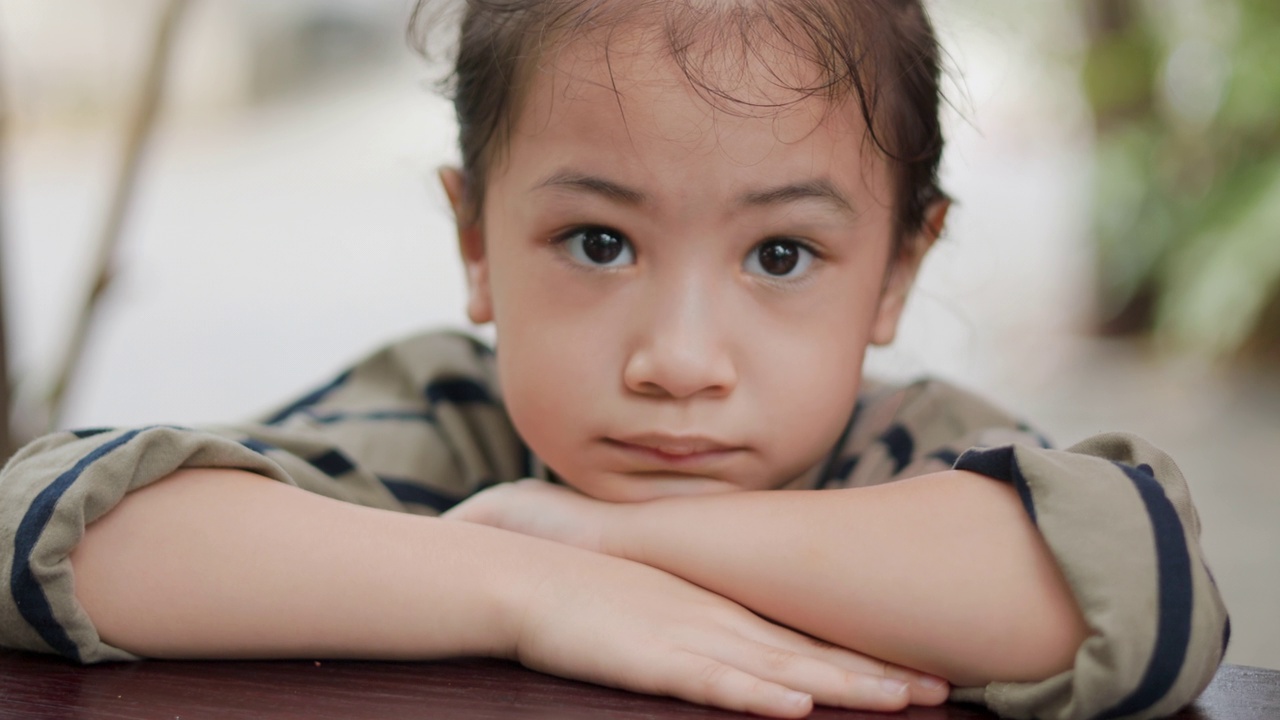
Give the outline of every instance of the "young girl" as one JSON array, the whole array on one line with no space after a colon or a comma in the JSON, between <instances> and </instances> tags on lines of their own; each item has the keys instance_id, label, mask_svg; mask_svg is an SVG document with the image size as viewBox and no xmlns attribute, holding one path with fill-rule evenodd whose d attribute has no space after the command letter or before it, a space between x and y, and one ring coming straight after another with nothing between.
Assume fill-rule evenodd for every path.
<instances>
[{"instance_id":1,"label":"young girl","mask_svg":"<svg viewBox=\"0 0 1280 720\"><path fill-rule=\"evenodd\" d=\"M890 388L861 380L866 346L890 342L916 269L943 226L949 200L939 188L938 49L924 10L916 0L471 0L465 4L454 77L464 167L441 172L456 215L472 321L496 324L497 353L464 335L436 332L401 341L256 424L210 428L93 429L51 434L20 451L0 477L0 541L9 581L0 598L0 643L89 662L147 657L344 657L422 659L474 654L512 658L536 670L783 718L806 715L813 703L885 710L964 699L1022 718L1154 717L1189 703L1212 677L1226 643L1226 614L1198 550L1198 523L1182 478L1169 458L1135 437L1111 433L1058 452L999 410L937 381Z\"/></svg>"}]
</instances>

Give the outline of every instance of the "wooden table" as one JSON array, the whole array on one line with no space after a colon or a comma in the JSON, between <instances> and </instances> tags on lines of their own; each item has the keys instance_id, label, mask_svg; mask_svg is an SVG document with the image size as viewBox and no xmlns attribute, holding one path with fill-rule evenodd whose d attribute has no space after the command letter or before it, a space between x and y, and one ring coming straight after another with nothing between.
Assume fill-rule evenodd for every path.
<instances>
[{"instance_id":1,"label":"wooden table","mask_svg":"<svg viewBox=\"0 0 1280 720\"><path fill-rule=\"evenodd\" d=\"M544 718L548 720L605 719L728 718L741 716L665 698L649 697L546 676L509 663L491 660L463 660L429 663L316 662L146 662L79 667L57 659L0 651L0 718L106 720L201 720L211 718L309 719L474 718L479 719ZM1175 717L1187 720L1274 720L1280 717L1280 671L1226 665L1197 704ZM996 716L974 706L949 705L938 708L914 708L899 716L818 708L811 717L849 720L894 717L928 720L990 719Z\"/></svg>"}]
</instances>

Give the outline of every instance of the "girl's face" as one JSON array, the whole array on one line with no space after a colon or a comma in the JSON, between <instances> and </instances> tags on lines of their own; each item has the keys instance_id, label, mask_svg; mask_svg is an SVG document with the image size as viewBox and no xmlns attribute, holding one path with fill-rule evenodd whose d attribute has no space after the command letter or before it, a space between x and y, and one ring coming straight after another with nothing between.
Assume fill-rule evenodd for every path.
<instances>
[{"instance_id":1,"label":"girl's face","mask_svg":"<svg viewBox=\"0 0 1280 720\"><path fill-rule=\"evenodd\" d=\"M890 341L921 251L890 262L893 226L889 168L864 142L865 128L855 110L812 98L775 112L725 113L705 103L671 62L642 52L610 52L581 41L558 54L555 65L535 74L505 156L491 169L481 220L458 230L471 292L468 308L472 320L497 324L499 378L509 415L531 450L568 483L588 495L611 501L640 501L667 496L778 487L822 461L839 437L855 404L866 346ZM460 195L458 175L446 173L446 184L456 205ZM767 79L751 97L770 103Z\"/></svg>"}]
</instances>

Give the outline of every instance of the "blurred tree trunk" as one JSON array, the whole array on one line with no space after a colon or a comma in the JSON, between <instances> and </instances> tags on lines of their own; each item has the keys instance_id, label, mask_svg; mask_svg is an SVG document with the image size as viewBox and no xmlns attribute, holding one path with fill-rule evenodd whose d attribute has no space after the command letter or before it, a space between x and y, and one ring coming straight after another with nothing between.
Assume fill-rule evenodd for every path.
<instances>
[{"instance_id":1,"label":"blurred tree trunk","mask_svg":"<svg viewBox=\"0 0 1280 720\"><path fill-rule=\"evenodd\" d=\"M2 257L5 244L0 236L0 417L0 450L5 460L28 439L21 432L42 428L45 432L55 429L64 410L68 392L77 375L83 359L86 342L97 317L101 302L114 274L116 257L128 211L132 203L144 157L153 135L173 52L174 39L189 0L166 0L158 16L151 52L144 68L138 97L123 138L120 165L112 185L107 210L98 234L91 279L79 310L70 327L67 344L57 363L50 390L39 407L14 408L10 372L10 357L4 321L5 313ZM4 87L0 82L0 162L3 158ZM34 416L35 421L19 422L19 414Z\"/></svg>"},{"instance_id":2,"label":"blurred tree trunk","mask_svg":"<svg viewBox=\"0 0 1280 720\"><path fill-rule=\"evenodd\" d=\"M17 448L18 441L12 430L13 409L12 393L13 387L10 375L7 318L8 308L5 278L6 231L6 218L4 209L8 129L7 85L5 81L5 68L2 55L3 46L0 46L0 463L8 459Z\"/></svg>"},{"instance_id":3,"label":"blurred tree trunk","mask_svg":"<svg viewBox=\"0 0 1280 720\"><path fill-rule=\"evenodd\" d=\"M1088 45L1083 72L1084 88L1093 110L1100 156L1125 154L1125 144L1131 143L1155 114L1153 90L1158 50L1144 22L1139 0L1085 0L1084 7ZM1149 266L1145 272L1135 272L1135 266L1149 265L1154 259L1151 253L1140 254L1141 248L1124 243L1124 233L1104 233L1100 233L1097 259L1099 330L1106 335L1129 335L1149 332L1153 327L1156 290ZM1099 178L1100 194L1112 192L1105 176ZM1104 174L1112 169L1101 163ZM1100 197L1099 207L1106 202Z\"/></svg>"},{"instance_id":4,"label":"blurred tree trunk","mask_svg":"<svg viewBox=\"0 0 1280 720\"><path fill-rule=\"evenodd\" d=\"M65 405L66 395L77 374L84 355L84 348L103 296L110 285L115 271L115 260L127 212L132 203L143 158L152 138L169 68L174 37L188 0L168 0L161 12L154 38L152 50L145 71L137 105L126 131L121 162L99 236L92 278L82 306L71 327L71 333L46 400L48 415L46 430L57 428Z\"/></svg>"}]
</instances>

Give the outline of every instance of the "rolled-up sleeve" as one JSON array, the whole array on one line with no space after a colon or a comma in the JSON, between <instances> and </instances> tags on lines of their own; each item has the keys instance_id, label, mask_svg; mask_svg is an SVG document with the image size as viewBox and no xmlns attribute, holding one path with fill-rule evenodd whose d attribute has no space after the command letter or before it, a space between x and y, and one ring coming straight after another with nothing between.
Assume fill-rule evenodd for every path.
<instances>
[{"instance_id":1,"label":"rolled-up sleeve","mask_svg":"<svg viewBox=\"0 0 1280 720\"><path fill-rule=\"evenodd\" d=\"M0 474L0 647L58 654L81 663L132 659L136 656L103 642L75 596L70 556L88 525L109 512L128 493L165 478L180 468L217 468L245 470L336 499L369 507L427 515L438 514L482 488L527 474L527 457L501 406L493 376L491 353L475 340L455 333L426 333L383 349L306 395L251 423L195 429L171 426L63 431L38 439L17 452Z\"/></svg>"},{"instance_id":2,"label":"rolled-up sleeve","mask_svg":"<svg viewBox=\"0 0 1280 720\"><path fill-rule=\"evenodd\" d=\"M1160 717L1191 703L1211 680L1223 657L1230 632L1226 609L1201 552L1199 522L1185 478L1168 455L1135 435L1116 433L1100 434L1064 450L1052 449L1050 441L1020 419L983 399L940 380L926 379L903 386L872 385L860 401L839 454L817 487L864 487L954 468L978 473L1014 486L1029 517L1056 561L1090 630L1070 670L1036 683L1001 683L953 690L953 700L980 703L1007 717L1070 720Z\"/></svg>"},{"instance_id":3,"label":"rolled-up sleeve","mask_svg":"<svg viewBox=\"0 0 1280 720\"><path fill-rule=\"evenodd\" d=\"M83 535L85 527L114 507L127 492L143 487L183 467L226 467L252 471L285 482L292 482L275 462L235 441L211 433L172 427L150 427L125 430L89 430L53 434L27 446L11 460L0 477L0 546L4 552L4 592L0 592L0 646L58 654L82 662L129 659L135 656L102 642L90 620L76 601L69 555Z\"/></svg>"},{"instance_id":4,"label":"rolled-up sleeve","mask_svg":"<svg viewBox=\"0 0 1280 720\"><path fill-rule=\"evenodd\" d=\"M953 699L980 702L1006 717L1066 720L1161 717L1189 704L1211 680L1224 654L1230 633L1226 608L1201 554L1199 521L1182 474L1169 456L1138 437L1114 432L1096 436L1065 450L1053 450L1024 443L968 450L956 461L955 468L977 472L1015 487L1028 514L1060 567L1091 632L1076 654L1072 669L1038 683L994 683L985 687L956 689Z\"/></svg>"}]
</instances>

